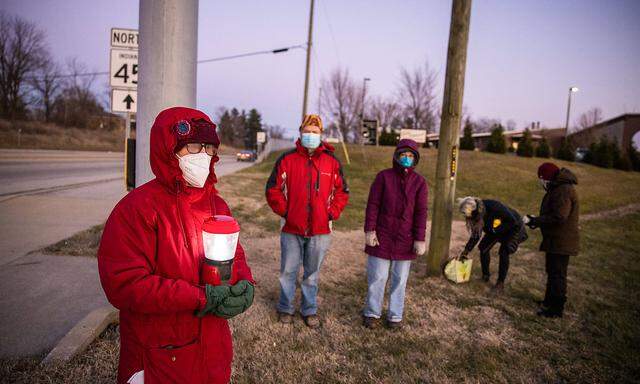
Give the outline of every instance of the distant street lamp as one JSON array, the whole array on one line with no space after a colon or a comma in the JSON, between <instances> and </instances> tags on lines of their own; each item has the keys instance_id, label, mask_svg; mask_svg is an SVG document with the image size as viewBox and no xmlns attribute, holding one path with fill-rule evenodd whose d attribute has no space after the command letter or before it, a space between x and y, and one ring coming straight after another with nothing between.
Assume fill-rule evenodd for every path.
<instances>
[{"instance_id":1,"label":"distant street lamp","mask_svg":"<svg viewBox=\"0 0 640 384\"><path fill-rule=\"evenodd\" d=\"M565 135L569 134L568 133L568 128L570 116L570 112L571 104L572 93L580 91L577 87L573 86L569 88L568 101L567 111L565 127Z\"/></svg>"},{"instance_id":2,"label":"distant street lamp","mask_svg":"<svg viewBox=\"0 0 640 384\"><path fill-rule=\"evenodd\" d=\"M372 79L365 77L363 80L362 100L361 105L361 119L364 120L365 103L366 87L366 83Z\"/></svg>"}]
</instances>

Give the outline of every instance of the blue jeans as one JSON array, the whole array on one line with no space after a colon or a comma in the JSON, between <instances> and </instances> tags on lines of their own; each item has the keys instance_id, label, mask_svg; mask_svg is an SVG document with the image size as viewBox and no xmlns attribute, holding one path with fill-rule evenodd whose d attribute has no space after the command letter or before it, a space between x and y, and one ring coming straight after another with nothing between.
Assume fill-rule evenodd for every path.
<instances>
[{"instance_id":1,"label":"blue jeans","mask_svg":"<svg viewBox=\"0 0 640 384\"><path fill-rule=\"evenodd\" d=\"M410 270L411 260L389 260L380 258L373 256L368 256L367 265L367 270L368 290L363 315L366 317L381 318L385 287L388 279L389 271L391 269L391 281L389 307L387 315L387 320L391 322L398 322L402 320L404 306L405 290Z\"/></svg>"},{"instance_id":2,"label":"blue jeans","mask_svg":"<svg viewBox=\"0 0 640 384\"><path fill-rule=\"evenodd\" d=\"M330 234L307 237L281 232L281 264L279 282L280 280L280 298L277 307L277 312L294 314L295 310L294 305L295 294L298 272L302 263L303 268L303 275L301 284L302 298L301 312L302 316L316 315L317 311L317 296L320 267L323 261L325 254L329 247L331 238Z\"/></svg>"}]
</instances>

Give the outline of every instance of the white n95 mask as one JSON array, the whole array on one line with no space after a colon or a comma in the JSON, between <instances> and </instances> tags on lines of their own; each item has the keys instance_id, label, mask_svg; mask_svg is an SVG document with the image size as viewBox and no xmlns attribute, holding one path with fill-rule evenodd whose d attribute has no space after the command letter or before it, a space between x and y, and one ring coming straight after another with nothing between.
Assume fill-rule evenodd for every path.
<instances>
[{"instance_id":1,"label":"white n95 mask","mask_svg":"<svg viewBox=\"0 0 640 384\"><path fill-rule=\"evenodd\" d=\"M177 156L179 160L179 166L182 171L183 176L186 182L193 187L202 188L207 180L209 173L210 165L212 157L204 152L202 152L195 154L188 154L181 157Z\"/></svg>"}]
</instances>

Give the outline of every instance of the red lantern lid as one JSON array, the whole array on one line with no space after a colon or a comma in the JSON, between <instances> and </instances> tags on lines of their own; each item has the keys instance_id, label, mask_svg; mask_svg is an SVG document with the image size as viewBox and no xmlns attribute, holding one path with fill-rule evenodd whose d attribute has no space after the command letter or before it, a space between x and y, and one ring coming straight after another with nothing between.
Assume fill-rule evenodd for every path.
<instances>
[{"instance_id":1,"label":"red lantern lid","mask_svg":"<svg viewBox=\"0 0 640 384\"><path fill-rule=\"evenodd\" d=\"M217 215L211 218L206 219L203 225L203 231L208 233L217 234L230 234L239 232L240 228L238 223L233 217L224 215Z\"/></svg>"}]
</instances>

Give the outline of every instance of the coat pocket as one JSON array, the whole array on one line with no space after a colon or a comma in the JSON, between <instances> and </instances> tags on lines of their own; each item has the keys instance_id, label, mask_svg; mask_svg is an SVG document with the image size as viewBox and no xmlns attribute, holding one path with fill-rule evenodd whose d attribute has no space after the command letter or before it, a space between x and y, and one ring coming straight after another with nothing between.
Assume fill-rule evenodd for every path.
<instances>
[{"instance_id":1,"label":"coat pocket","mask_svg":"<svg viewBox=\"0 0 640 384\"><path fill-rule=\"evenodd\" d=\"M185 345L179 346L168 345L163 347L146 349L143 357L145 383L204 383L204 373L202 359L202 350L201 345L197 339Z\"/></svg>"}]
</instances>

